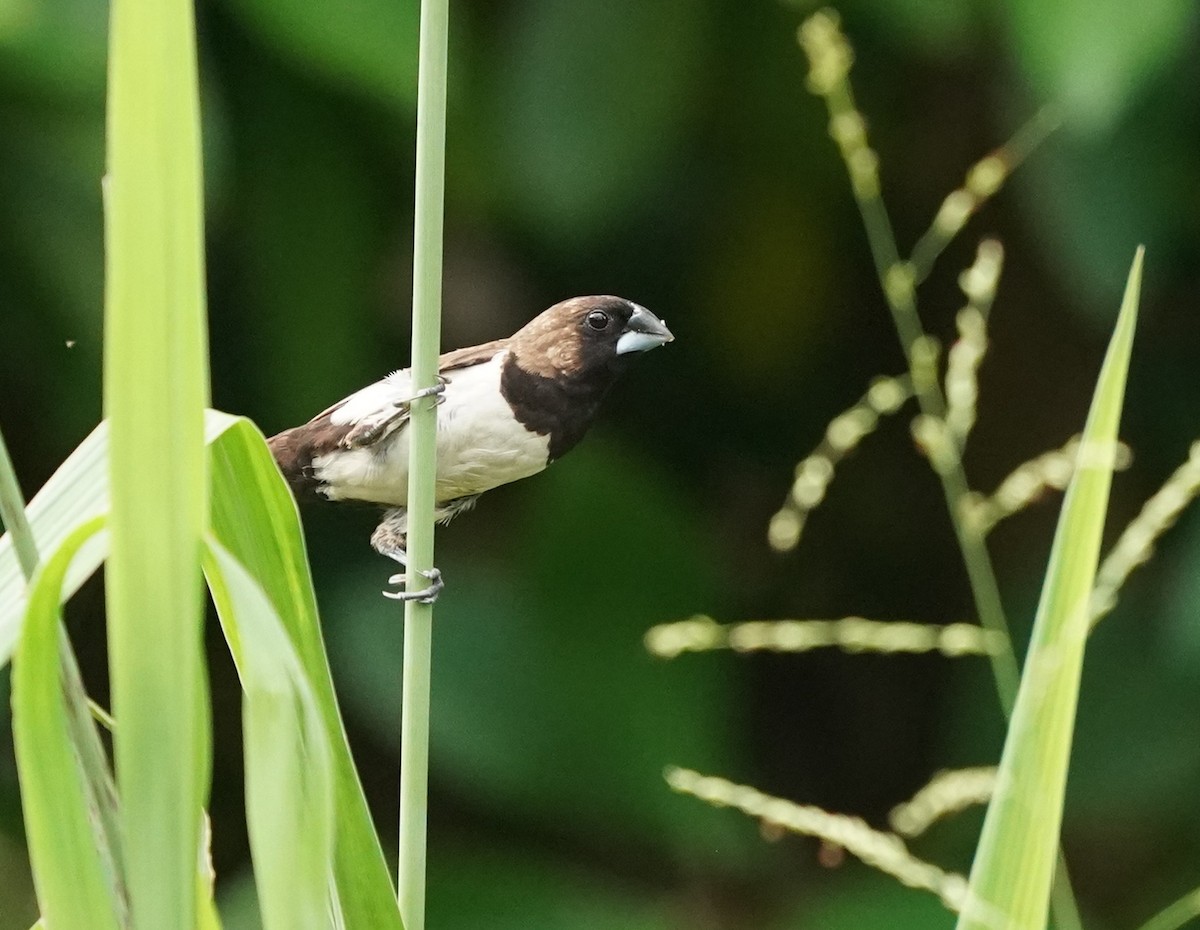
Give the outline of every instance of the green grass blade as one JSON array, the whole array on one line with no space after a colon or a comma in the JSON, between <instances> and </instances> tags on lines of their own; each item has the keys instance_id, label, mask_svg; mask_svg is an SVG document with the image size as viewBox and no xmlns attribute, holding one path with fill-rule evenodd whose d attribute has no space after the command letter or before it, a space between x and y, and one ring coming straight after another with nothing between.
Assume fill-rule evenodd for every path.
<instances>
[{"instance_id":1,"label":"green grass blade","mask_svg":"<svg viewBox=\"0 0 1200 930\"><path fill-rule=\"evenodd\" d=\"M205 437L210 447L214 533L263 586L287 628L317 698L330 743L334 766L336 815L335 868L337 895L345 927L394 930L402 928L393 887L346 740L321 637L302 531L295 505L258 429L248 420L209 410L205 423ZM31 502L28 513L36 540L45 552L57 549L83 518L107 512L109 483L106 465L108 430L102 423L68 458ZM0 540L0 664L7 660L21 631L25 601L24 582L8 535ZM101 565L108 549L95 537L84 544L69 567L63 589L67 597Z\"/></svg>"},{"instance_id":2,"label":"green grass blade","mask_svg":"<svg viewBox=\"0 0 1200 930\"><path fill-rule=\"evenodd\" d=\"M115 930L120 926L115 862L105 862L94 827L87 789L74 752L59 674L60 595L70 562L103 527L103 518L96 518L75 529L54 552L33 579L25 623L13 669L13 729L23 808L34 878L43 919L57 930Z\"/></svg>"},{"instance_id":3,"label":"green grass blade","mask_svg":"<svg viewBox=\"0 0 1200 930\"><path fill-rule=\"evenodd\" d=\"M60 623L58 635L62 683L73 749L80 763L90 804L95 811L104 855L115 867L114 885L116 896L123 901L125 887L117 794L107 753L98 733L92 715L93 704L89 701L72 646L64 628ZM0 510L5 528L10 532L21 574L31 580L39 561L38 548L26 514L26 505L5 443L0 433Z\"/></svg>"},{"instance_id":4,"label":"green grass blade","mask_svg":"<svg viewBox=\"0 0 1200 930\"><path fill-rule=\"evenodd\" d=\"M73 530L94 517L109 513L108 426L106 421L99 424L55 472L30 503L26 511L39 550L49 552L57 549ZM14 550L11 534L0 537L0 666L7 664L20 633L27 601L24 577ZM107 554L107 546L94 537L84 547L68 569L63 588L63 600L68 599L99 568ZM229 415L209 409L205 421L205 442L210 445L218 440L230 426L241 421Z\"/></svg>"},{"instance_id":5,"label":"green grass blade","mask_svg":"<svg viewBox=\"0 0 1200 930\"><path fill-rule=\"evenodd\" d=\"M1089 625L1089 603L1097 567L1112 475L1112 451L1116 442L1136 321L1143 255L1140 249L1134 259L1116 327L1099 378L1083 436L1080 466L1068 489L1054 541L1022 679L1003 752L994 798L990 805L971 873L969 897L957 923L958 930L1040 930L1046 926L1048 900L1053 877L1082 663Z\"/></svg>"},{"instance_id":6,"label":"green grass blade","mask_svg":"<svg viewBox=\"0 0 1200 930\"><path fill-rule=\"evenodd\" d=\"M202 192L198 89L192 4L186 0L116 0L111 11L107 131L104 401L110 424L111 550L106 576L112 703L118 724L114 741L132 922L136 930L192 928L196 920L198 827L209 780L207 701L202 645L201 538L207 515L203 418L208 396L207 347L204 307Z\"/></svg>"},{"instance_id":7,"label":"green grass blade","mask_svg":"<svg viewBox=\"0 0 1200 930\"><path fill-rule=\"evenodd\" d=\"M108 512L107 423L102 423L76 448L29 504L25 511L38 552L54 552L79 525ZM27 601L26 582L11 532L0 538L0 666L7 663L19 638ZM105 554L94 537L71 564L64 582L63 599L67 599L92 575L102 562Z\"/></svg>"},{"instance_id":8,"label":"green grass blade","mask_svg":"<svg viewBox=\"0 0 1200 930\"><path fill-rule=\"evenodd\" d=\"M328 927L328 893L333 857L332 765L324 725L311 687L280 618L262 588L219 542L209 539L204 570L236 662L245 695L243 710L246 764L246 808L256 884L265 930L323 930Z\"/></svg>"},{"instance_id":9,"label":"green grass blade","mask_svg":"<svg viewBox=\"0 0 1200 930\"><path fill-rule=\"evenodd\" d=\"M224 420L225 430L211 448L212 512L213 534L260 584L278 614L297 653L323 719L333 762L335 819L334 901L345 927L369 930L401 930L402 924L390 877L353 763L339 711L321 635L302 529L295 503L258 429L250 421L214 413L209 418Z\"/></svg>"}]
</instances>

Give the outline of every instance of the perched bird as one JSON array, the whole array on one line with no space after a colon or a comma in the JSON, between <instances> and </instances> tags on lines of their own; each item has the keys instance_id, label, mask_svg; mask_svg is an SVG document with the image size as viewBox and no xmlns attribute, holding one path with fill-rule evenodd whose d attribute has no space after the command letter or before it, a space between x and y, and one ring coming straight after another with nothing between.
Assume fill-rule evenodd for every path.
<instances>
[{"instance_id":1,"label":"perched bird","mask_svg":"<svg viewBox=\"0 0 1200 930\"><path fill-rule=\"evenodd\" d=\"M281 432L268 441L279 467L298 497L313 495L335 501L352 500L380 504L387 509L370 542L377 551L406 566L406 550L410 407L417 396L438 394L436 454L435 519L442 524L472 506L484 491L540 472L577 444L593 421L602 399L634 355L674 340L663 321L640 305L612 295L570 298L549 308L508 338L450 352L439 358L439 385L414 392L409 369L397 371L338 402L303 425ZM418 591L383 592L389 597L433 601L443 584L436 568L427 575L431 585ZM391 576L389 584L403 585L404 573Z\"/></svg>"}]
</instances>

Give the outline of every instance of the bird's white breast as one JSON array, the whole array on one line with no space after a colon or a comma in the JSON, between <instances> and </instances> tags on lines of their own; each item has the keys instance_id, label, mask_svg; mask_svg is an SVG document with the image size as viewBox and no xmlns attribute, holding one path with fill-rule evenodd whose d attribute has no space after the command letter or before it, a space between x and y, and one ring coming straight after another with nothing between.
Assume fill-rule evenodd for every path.
<instances>
[{"instance_id":1,"label":"bird's white breast","mask_svg":"<svg viewBox=\"0 0 1200 930\"><path fill-rule=\"evenodd\" d=\"M438 503L468 496L535 474L547 466L549 437L529 431L516 420L500 389L501 366L507 353L502 352L486 363L448 372L444 399L437 411L437 474L435 495ZM406 506L410 431L405 427L375 447L339 451L316 457L313 462L314 476L325 485L325 494L331 499L358 499L399 506ZM332 416L334 423L354 423L372 419L395 409L394 403L411 395L411 383L406 370L355 393Z\"/></svg>"}]
</instances>

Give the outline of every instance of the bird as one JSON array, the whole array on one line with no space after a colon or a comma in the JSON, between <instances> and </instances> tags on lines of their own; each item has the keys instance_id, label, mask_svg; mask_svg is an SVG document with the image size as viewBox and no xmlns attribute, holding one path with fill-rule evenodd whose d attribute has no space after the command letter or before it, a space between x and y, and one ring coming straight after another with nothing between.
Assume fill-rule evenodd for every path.
<instances>
[{"instance_id":1,"label":"bird","mask_svg":"<svg viewBox=\"0 0 1200 930\"><path fill-rule=\"evenodd\" d=\"M407 568L409 425L412 403L422 396L437 397L435 520L442 525L472 506L485 491L539 473L578 444L594 420L606 394L635 356L674 340L664 321L636 302L610 295L572 297L549 307L509 337L448 352L439 357L437 384L415 391L410 368L398 370L335 403L304 424L279 433L267 440L272 454L297 499L364 502L384 507L383 517L371 537L372 548ZM445 585L437 568L422 573L429 585L418 590L406 590L403 571L388 578L400 590L383 592L386 597L432 603Z\"/></svg>"}]
</instances>

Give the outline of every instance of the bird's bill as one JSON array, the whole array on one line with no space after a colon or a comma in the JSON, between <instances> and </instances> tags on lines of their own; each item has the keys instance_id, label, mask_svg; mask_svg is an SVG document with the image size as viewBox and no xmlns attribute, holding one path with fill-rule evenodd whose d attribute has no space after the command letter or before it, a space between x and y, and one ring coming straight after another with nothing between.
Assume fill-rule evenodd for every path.
<instances>
[{"instance_id":1,"label":"bird's bill","mask_svg":"<svg viewBox=\"0 0 1200 930\"><path fill-rule=\"evenodd\" d=\"M635 305L636 309L626 325L616 344L616 354L647 351L673 341L673 335L662 320L643 307Z\"/></svg>"}]
</instances>

